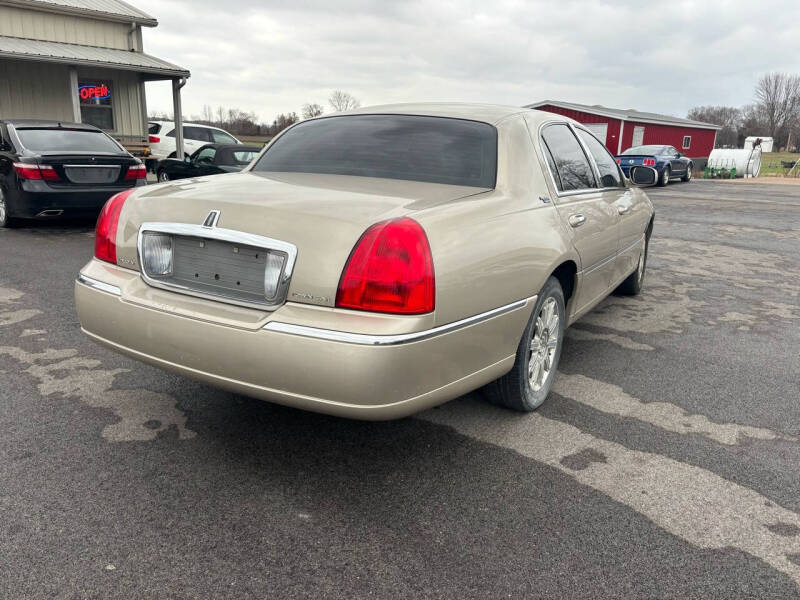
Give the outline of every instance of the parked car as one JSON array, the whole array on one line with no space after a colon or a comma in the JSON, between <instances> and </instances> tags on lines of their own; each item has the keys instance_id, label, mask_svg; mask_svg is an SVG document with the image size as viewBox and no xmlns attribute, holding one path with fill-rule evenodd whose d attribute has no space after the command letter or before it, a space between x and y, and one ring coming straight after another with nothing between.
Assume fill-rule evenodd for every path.
<instances>
[{"instance_id":1,"label":"parked car","mask_svg":"<svg viewBox=\"0 0 800 600\"><path fill-rule=\"evenodd\" d=\"M419 104L375 107L303 121L282 132L243 172L169 183L118 195L108 202L97 224L95 256L79 273L75 288L78 317L89 337L110 348L146 362L231 391L310 410L363 419L398 418L483 387L490 400L519 411L532 411L544 402L555 378L566 327L616 289L634 295L642 289L654 210L645 193L626 180L613 157L586 128L561 116L527 109L482 105ZM631 173L636 183L655 184L656 170L640 166Z\"/></svg>"},{"instance_id":2,"label":"parked car","mask_svg":"<svg viewBox=\"0 0 800 600\"><path fill-rule=\"evenodd\" d=\"M261 149L257 146L250 146L239 144L206 144L193 153L190 157L184 160L172 159L164 159L157 168L157 178L159 182L164 182L177 179L236 172L240 171L245 167L257 156Z\"/></svg>"},{"instance_id":3,"label":"parked car","mask_svg":"<svg viewBox=\"0 0 800 600\"><path fill-rule=\"evenodd\" d=\"M108 199L116 193L146 184L146 170L141 161L133 157L115 140L96 127L86 124L34 120L2 120L0 124L0 227L10 227L19 218L47 218L68 215L97 214Z\"/></svg>"},{"instance_id":4,"label":"parked car","mask_svg":"<svg viewBox=\"0 0 800 600\"><path fill-rule=\"evenodd\" d=\"M240 144L241 142L231 134L219 128L191 123L183 123L184 153L188 157L201 147L209 143L228 144ZM159 161L168 158L176 158L175 127L173 121L149 121L148 126L148 140L152 159Z\"/></svg>"},{"instance_id":5,"label":"parked car","mask_svg":"<svg viewBox=\"0 0 800 600\"><path fill-rule=\"evenodd\" d=\"M663 186L667 185L671 179L678 177L685 182L691 181L693 165L692 160L681 153L672 146L664 145L644 145L630 148L616 157L618 163L627 177L632 166L646 166L655 168L658 174L658 185Z\"/></svg>"}]
</instances>

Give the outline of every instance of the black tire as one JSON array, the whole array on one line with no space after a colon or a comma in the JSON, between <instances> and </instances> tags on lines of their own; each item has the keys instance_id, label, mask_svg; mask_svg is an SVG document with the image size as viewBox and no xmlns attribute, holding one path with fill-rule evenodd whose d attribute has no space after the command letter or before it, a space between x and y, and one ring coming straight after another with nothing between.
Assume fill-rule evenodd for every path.
<instances>
[{"instance_id":1,"label":"black tire","mask_svg":"<svg viewBox=\"0 0 800 600\"><path fill-rule=\"evenodd\" d=\"M0 228L13 228L17 223L15 219L9 215L7 206L1 189L0 192Z\"/></svg>"},{"instance_id":2,"label":"black tire","mask_svg":"<svg viewBox=\"0 0 800 600\"><path fill-rule=\"evenodd\" d=\"M157 173L157 182L160 183L171 181L170 180L169 176L164 169L159 169Z\"/></svg>"},{"instance_id":3,"label":"black tire","mask_svg":"<svg viewBox=\"0 0 800 600\"><path fill-rule=\"evenodd\" d=\"M689 162L686 172L681 179L682 179L683 182L688 182L691 180L692 176L693 164Z\"/></svg>"},{"instance_id":4,"label":"black tire","mask_svg":"<svg viewBox=\"0 0 800 600\"><path fill-rule=\"evenodd\" d=\"M615 293L622 295L637 295L642 292L646 271L649 243L649 235L646 235L644 248L637 262L637 266L635 270L616 288Z\"/></svg>"},{"instance_id":5,"label":"black tire","mask_svg":"<svg viewBox=\"0 0 800 600\"><path fill-rule=\"evenodd\" d=\"M658 186L662 187L666 186L669 182L671 171L671 169L668 165L662 172L661 176L659 178L658 182Z\"/></svg>"},{"instance_id":6,"label":"black tire","mask_svg":"<svg viewBox=\"0 0 800 600\"><path fill-rule=\"evenodd\" d=\"M551 276L541 290L530 319L518 346L515 363L509 373L485 386L482 391L485 397L492 403L511 409L523 412L530 412L541 406L548 396L555 378L563 344L566 321L566 312L563 291L558 280ZM554 299L558 317L557 331L558 336L554 350L548 361L549 368L537 391L531 384L529 370L531 354L531 343L537 331L537 322L544 307L550 298ZM549 332L544 332L544 341L550 340ZM541 340L543 332L539 331Z\"/></svg>"}]
</instances>

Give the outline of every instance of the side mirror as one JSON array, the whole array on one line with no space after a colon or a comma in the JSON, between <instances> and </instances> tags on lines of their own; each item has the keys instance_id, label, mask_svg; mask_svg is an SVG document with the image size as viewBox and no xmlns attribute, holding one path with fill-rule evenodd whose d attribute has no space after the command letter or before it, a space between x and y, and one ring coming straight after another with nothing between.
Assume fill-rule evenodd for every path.
<instances>
[{"instance_id":1,"label":"side mirror","mask_svg":"<svg viewBox=\"0 0 800 600\"><path fill-rule=\"evenodd\" d=\"M630 171L630 179L633 184L637 186L648 186L655 185L658 179L658 173L654 168L642 166L633 166Z\"/></svg>"}]
</instances>

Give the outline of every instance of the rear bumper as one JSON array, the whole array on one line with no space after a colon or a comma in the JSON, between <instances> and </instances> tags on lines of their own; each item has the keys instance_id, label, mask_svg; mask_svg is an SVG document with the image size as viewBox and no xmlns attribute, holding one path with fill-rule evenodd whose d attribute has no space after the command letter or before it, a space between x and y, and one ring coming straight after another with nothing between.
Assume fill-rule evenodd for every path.
<instances>
[{"instance_id":1,"label":"rear bumper","mask_svg":"<svg viewBox=\"0 0 800 600\"><path fill-rule=\"evenodd\" d=\"M54 211L59 214L72 215L98 213L108 199L115 194L135 186L118 186L98 188L57 189L40 182L25 182L23 190L17 190L6 198L8 208L11 215L15 217L28 218L35 218L45 211Z\"/></svg>"},{"instance_id":2,"label":"rear bumper","mask_svg":"<svg viewBox=\"0 0 800 600\"><path fill-rule=\"evenodd\" d=\"M190 302L206 316L197 319L164 309L177 294L148 287L134 271L92 261L84 268L75 285L76 303L82 330L100 344L137 359L227 390L303 409L357 419L381 420L399 418L452 399L500 377L512 367L517 346L536 299L531 297L460 323L391 335L347 332L346 326L361 317L350 312L324 308L325 329L310 325L322 309L289 303L260 319L258 311L235 309L240 313L252 314L253 320L234 327L230 319L208 320L208 313L218 308L230 316L230 310L212 301L191 298ZM287 323L307 311L309 324ZM341 328L335 325L339 313Z\"/></svg>"}]
</instances>

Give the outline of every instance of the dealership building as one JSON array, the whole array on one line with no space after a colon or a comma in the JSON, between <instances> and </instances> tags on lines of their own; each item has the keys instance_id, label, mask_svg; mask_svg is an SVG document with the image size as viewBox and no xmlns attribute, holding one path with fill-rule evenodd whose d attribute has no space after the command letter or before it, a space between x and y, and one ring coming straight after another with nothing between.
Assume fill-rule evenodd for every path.
<instances>
[{"instance_id":1,"label":"dealership building","mask_svg":"<svg viewBox=\"0 0 800 600\"><path fill-rule=\"evenodd\" d=\"M586 105L548 100L525 106L529 108L551 112L571 118L586 126L599 140L603 142L612 154L620 154L629 148L642 145L666 145L673 146L688 157L696 159L707 158L713 150L717 132L722 128L717 125L654 113L644 112L632 109L615 109L597 105Z\"/></svg>"},{"instance_id":2,"label":"dealership building","mask_svg":"<svg viewBox=\"0 0 800 600\"><path fill-rule=\"evenodd\" d=\"M157 27L157 19L120 0L0 0L0 119L40 119L89 123L106 131L132 150L143 150L147 143L147 109L145 91L145 81L170 80L172 85L178 147L182 149L181 128L176 125L181 119L181 89L190 75L188 70L143 52L142 27Z\"/></svg>"}]
</instances>

